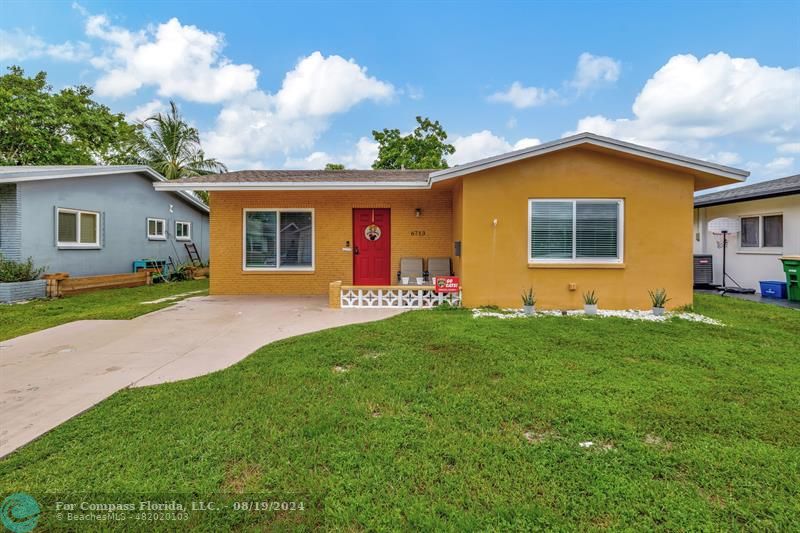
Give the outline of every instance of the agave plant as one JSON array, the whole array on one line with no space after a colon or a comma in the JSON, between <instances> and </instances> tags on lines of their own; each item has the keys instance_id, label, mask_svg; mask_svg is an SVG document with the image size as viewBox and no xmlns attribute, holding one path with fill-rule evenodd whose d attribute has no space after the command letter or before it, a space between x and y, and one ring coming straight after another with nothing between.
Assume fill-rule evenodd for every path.
<instances>
[{"instance_id":1,"label":"agave plant","mask_svg":"<svg viewBox=\"0 0 800 533\"><path fill-rule=\"evenodd\" d=\"M651 301L652 307L657 308L664 308L666 303L672 299L667 297L667 293L665 289L661 288L662 289L650 290L648 291Z\"/></svg>"},{"instance_id":2,"label":"agave plant","mask_svg":"<svg viewBox=\"0 0 800 533\"><path fill-rule=\"evenodd\" d=\"M534 306L536 302L535 295L533 289L529 288L528 290L523 292L521 296L522 300L524 306Z\"/></svg>"},{"instance_id":3,"label":"agave plant","mask_svg":"<svg viewBox=\"0 0 800 533\"><path fill-rule=\"evenodd\" d=\"M594 290L590 291L583 294L583 298L585 305L597 305L598 301L598 297L596 295Z\"/></svg>"}]
</instances>

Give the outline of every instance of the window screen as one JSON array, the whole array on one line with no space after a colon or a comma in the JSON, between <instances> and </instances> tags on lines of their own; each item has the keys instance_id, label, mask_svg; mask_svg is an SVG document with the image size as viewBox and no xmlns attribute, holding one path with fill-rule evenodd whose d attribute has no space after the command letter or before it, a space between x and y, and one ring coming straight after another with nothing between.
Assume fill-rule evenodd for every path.
<instances>
[{"instance_id":1,"label":"window screen","mask_svg":"<svg viewBox=\"0 0 800 533\"><path fill-rule=\"evenodd\" d=\"M91 213L80 213L80 244L91 244L97 242L97 221L98 215Z\"/></svg>"},{"instance_id":2,"label":"window screen","mask_svg":"<svg viewBox=\"0 0 800 533\"><path fill-rule=\"evenodd\" d=\"M763 217L763 225L764 247L783 247L783 215L771 215Z\"/></svg>"},{"instance_id":3,"label":"window screen","mask_svg":"<svg viewBox=\"0 0 800 533\"><path fill-rule=\"evenodd\" d=\"M759 217L745 217L741 219L740 247L759 247Z\"/></svg>"},{"instance_id":4,"label":"window screen","mask_svg":"<svg viewBox=\"0 0 800 533\"><path fill-rule=\"evenodd\" d=\"M65 243L78 243L77 234L77 228L78 214L73 212L68 212L58 211L58 242Z\"/></svg>"}]
</instances>

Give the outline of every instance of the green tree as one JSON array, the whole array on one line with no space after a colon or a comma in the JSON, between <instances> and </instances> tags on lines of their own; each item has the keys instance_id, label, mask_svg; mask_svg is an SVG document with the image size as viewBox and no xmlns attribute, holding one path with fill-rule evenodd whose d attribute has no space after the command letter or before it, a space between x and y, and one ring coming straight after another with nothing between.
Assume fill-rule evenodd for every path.
<instances>
[{"instance_id":1,"label":"green tree","mask_svg":"<svg viewBox=\"0 0 800 533\"><path fill-rule=\"evenodd\" d=\"M26 77L23 68L16 66L10 66L7 74L0 76L0 165L119 164L135 163L140 126L127 123L123 114L112 113L109 108L92 100L93 89L82 85L54 92L48 83L46 72L40 72L33 77Z\"/></svg>"},{"instance_id":2,"label":"green tree","mask_svg":"<svg viewBox=\"0 0 800 533\"><path fill-rule=\"evenodd\" d=\"M227 166L213 158L207 158L201 148L198 130L184 120L174 101L170 101L170 109L168 113L156 113L143 121L144 135L139 147L142 163L149 166L170 180L184 177L227 172ZM197 196L208 204L208 195L206 191L196 191Z\"/></svg>"},{"instance_id":3,"label":"green tree","mask_svg":"<svg viewBox=\"0 0 800 533\"><path fill-rule=\"evenodd\" d=\"M343 164L335 163L327 163L325 166L324 170L345 170L345 166Z\"/></svg>"},{"instance_id":4,"label":"green tree","mask_svg":"<svg viewBox=\"0 0 800 533\"><path fill-rule=\"evenodd\" d=\"M145 119L142 123L144 130L140 150L142 162L146 164L170 180L184 177L226 172L228 167L215 159L206 157L201 147L198 130L187 123L180 113L174 101L170 101L170 109L168 113L157 113Z\"/></svg>"},{"instance_id":5,"label":"green tree","mask_svg":"<svg viewBox=\"0 0 800 533\"><path fill-rule=\"evenodd\" d=\"M454 153L455 149L453 145L446 143L447 134L438 121L432 121L428 118L417 116L416 120L418 125L410 135L402 136L398 129L385 129L371 132L379 145L378 157L371 167L375 169L436 169L447 168L446 156Z\"/></svg>"}]
</instances>

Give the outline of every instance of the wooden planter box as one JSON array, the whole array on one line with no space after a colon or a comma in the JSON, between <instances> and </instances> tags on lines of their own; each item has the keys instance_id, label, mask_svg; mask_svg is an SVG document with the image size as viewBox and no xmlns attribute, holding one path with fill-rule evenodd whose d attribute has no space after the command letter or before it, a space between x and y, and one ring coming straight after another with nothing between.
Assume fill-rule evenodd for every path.
<instances>
[{"instance_id":1,"label":"wooden planter box","mask_svg":"<svg viewBox=\"0 0 800 533\"><path fill-rule=\"evenodd\" d=\"M0 283L0 302L5 303L42 298L46 298L46 291L47 281L44 279L21 282Z\"/></svg>"},{"instance_id":2,"label":"wooden planter box","mask_svg":"<svg viewBox=\"0 0 800 533\"><path fill-rule=\"evenodd\" d=\"M47 282L47 297L58 297L92 291L116 288L134 287L152 284L152 270L140 270L139 272L132 273L70 278L69 274L63 273L48 274L43 276Z\"/></svg>"}]
</instances>

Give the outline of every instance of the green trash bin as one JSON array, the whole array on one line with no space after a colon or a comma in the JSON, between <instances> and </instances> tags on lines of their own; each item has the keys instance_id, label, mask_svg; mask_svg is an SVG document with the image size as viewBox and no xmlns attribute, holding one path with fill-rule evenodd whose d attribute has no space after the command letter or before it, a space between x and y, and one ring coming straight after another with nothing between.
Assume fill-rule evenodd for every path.
<instances>
[{"instance_id":1,"label":"green trash bin","mask_svg":"<svg viewBox=\"0 0 800 533\"><path fill-rule=\"evenodd\" d=\"M800 302L800 256L785 256L781 258L786 276L788 300Z\"/></svg>"}]
</instances>

